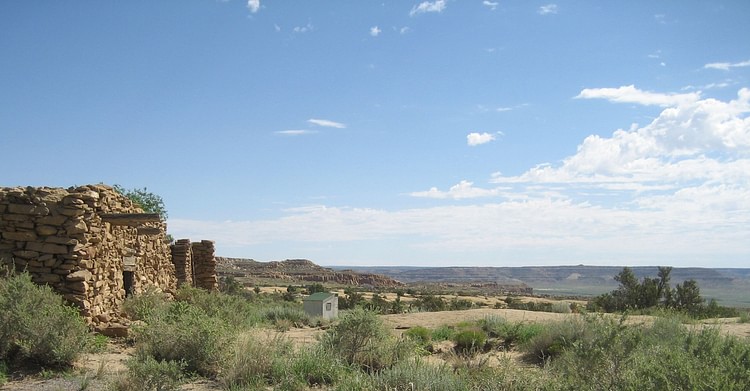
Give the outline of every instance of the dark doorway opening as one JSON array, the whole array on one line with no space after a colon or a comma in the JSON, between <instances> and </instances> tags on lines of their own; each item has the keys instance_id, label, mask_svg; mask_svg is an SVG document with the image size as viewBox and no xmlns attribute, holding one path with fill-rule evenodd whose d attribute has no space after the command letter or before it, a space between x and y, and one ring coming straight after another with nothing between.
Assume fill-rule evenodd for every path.
<instances>
[{"instance_id":1,"label":"dark doorway opening","mask_svg":"<svg viewBox=\"0 0 750 391\"><path fill-rule=\"evenodd\" d=\"M134 273L131 271L123 271L123 281L126 297L130 297L132 295L133 287L133 281Z\"/></svg>"}]
</instances>

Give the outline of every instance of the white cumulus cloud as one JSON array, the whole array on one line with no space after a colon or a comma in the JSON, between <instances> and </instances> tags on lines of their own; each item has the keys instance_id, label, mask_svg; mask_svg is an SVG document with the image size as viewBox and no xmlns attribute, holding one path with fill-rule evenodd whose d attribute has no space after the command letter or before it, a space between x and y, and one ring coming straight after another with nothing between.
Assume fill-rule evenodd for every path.
<instances>
[{"instance_id":1,"label":"white cumulus cloud","mask_svg":"<svg viewBox=\"0 0 750 391\"><path fill-rule=\"evenodd\" d=\"M260 7L260 0L248 0L247 3L247 7L252 13L256 13L259 11Z\"/></svg>"},{"instance_id":2,"label":"white cumulus cloud","mask_svg":"<svg viewBox=\"0 0 750 391\"><path fill-rule=\"evenodd\" d=\"M419 4L414 6L409 13L410 17L418 14L435 12L439 13L443 11L446 7L446 0L438 0L434 1L425 1Z\"/></svg>"},{"instance_id":3,"label":"white cumulus cloud","mask_svg":"<svg viewBox=\"0 0 750 391\"><path fill-rule=\"evenodd\" d=\"M377 37L382 31L378 26L374 26L370 28L370 35L374 37Z\"/></svg>"},{"instance_id":4,"label":"white cumulus cloud","mask_svg":"<svg viewBox=\"0 0 750 391\"><path fill-rule=\"evenodd\" d=\"M467 144L470 146L475 146L487 143L495 140L496 136L494 134L483 132L485 133L481 133L474 132L467 134Z\"/></svg>"}]
</instances>

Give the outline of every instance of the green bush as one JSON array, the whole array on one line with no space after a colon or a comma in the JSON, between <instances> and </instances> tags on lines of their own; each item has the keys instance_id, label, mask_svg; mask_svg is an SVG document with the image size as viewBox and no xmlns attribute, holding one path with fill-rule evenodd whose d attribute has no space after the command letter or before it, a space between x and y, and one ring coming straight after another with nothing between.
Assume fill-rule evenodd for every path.
<instances>
[{"instance_id":1,"label":"green bush","mask_svg":"<svg viewBox=\"0 0 750 391\"><path fill-rule=\"evenodd\" d=\"M321 342L328 351L350 364L368 371L377 371L391 366L406 356L412 349L402 341L397 341L389 332L382 323L381 319L374 313L361 309L354 309L344 314L337 324L328 329L322 338Z\"/></svg>"},{"instance_id":2,"label":"green bush","mask_svg":"<svg viewBox=\"0 0 750 391\"><path fill-rule=\"evenodd\" d=\"M270 339L251 333L242 333L231 348L231 353L224 363L219 378L220 383L227 389L233 389L247 387L260 387L267 384L274 384L280 382L286 378L286 368L289 364L288 360L291 356L292 350L291 342L281 337L277 337Z\"/></svg>"},{"instance_id":3,"label":"green bush","mask_svg":"<svg viewBox=\"0 0 750 391\"><path fill-rule=\"evenodd\" d=\"M659 389L692 390L745 390L750 382L750 344L745 340L722 336L717 329L709 328L688 330L673 319L659 319L651 325L639 327L608 319L595 318L587 322L587 336L571 346L557 359L551 363L550 370L554 373L560 389L592 389L594 385L608 390Z\"/></svg>"},{"instance_id":4,"label":"green bush","mask_svg":"<svg viewBox=\"0 0 750 391\"><path fill-rule=\"evenodd\" d=\"M184 361L186 365L186 370L196 372L204 376L212 377L218 373L218 363L224 362L233 339L233 335L226 323L220 319L208 316L203 310L184 302L175 302L170 304L167 310L150 315L146 324L133 327L138 352L152 357L159 361Z\"/></svg>"},{"instance_id":5,"label":"green bush","mask_svg":"<svg viewBox=\"0 0 750 391\"><path fill-rule=\"evenodd\" d=\"M291 364L291 369L296 378L310 386L320 386L336 384L346 373L346 368L337 358L330 354L320 345L313 345L311 346L302 348L294 358Z\"/></svg>"},{"instance_id":6,"label":"green bush","mask_svg":"<svg viewBox=\"0 0 750 391\"><path fill-rule=\"evenodd\" d=\"M181 385L186 380L183 371L186 365L183 361L161 361L149 356L144 356L131 359L126 362L128 372L115 378L111 385L111 389L115 391L130 391L134 390L155 391L166 391L179 390Z\"/></svg>"},{"instance_id":7,"label":"green bush","mask_svg":"<svg viewBox=\"0 0 750 391\"><path fill-rule=\"evenodd\" d=\"M0 360L0 387L8 381L8 370L7 366L5 362Z\"/></svg>"},{"instance_id":8,"label":"green bush","mask_svg":"<svg viewBox=\"0 0 750 391\"><path fill-rule=\"evenodd\" d=\"M432 332L427 328L420 326L410 327L405 333L404 331L404 336L411 339L421 346L426 346L431 343L432 335L431 337Z\"/></svg>"},{"instance_id":9,"label":"green bush","mask_svg":"<svg viewBox=\"0 0 750 391\"><path fill-rule=\"evenodd\" d=\"M452 341L456 333L456 331L454 327L447 325L442 325L432 331L432 341L445 341L450 340Z\"/></svg>"},{"instance_id":10,"label":"green bush","mask_svg":"<svg viewBox=\"0 0 750 391\"><path fill-rule=\"evenodd\" d=\"M157 291L153 289L149 289L142 293L128 297L123 304L123 309L130 320L145 320L155 313L165 310L169 306L168 297L165 293Z\"/></svg>"},{"instance_id":11,"label":"green bush","mask_svg":"<svg viewBox=\"0 0 750 391\"><path fill-rule=\"evenodd\" d=\"M280 305L277 305L267 308L263 312L263 317L275 325L280 321L285 320L291 322L294 326L299 327L310 323L309 317L302 308Z\"/></svg>"},{"instance_id":12,"label":"green bush","mask_svg":"<svg viewBox=\"0 0 750 391\"><path fill-rule=\"evenodd\" d=\"M64 304L62 297L53 292L48 286L35 285L27 273L0 278L0 360L10 364L26 360L44 367L63 367L71 365L80 354L88 350L92 343L92 337L88 332L87 326L79 314L77 309Z\"/></svg>"},{"instance_id":13,"label":"green bush","mask_svg":"<svg viewBox=\"0 0 750 391\"><path fill-rule=\"evenodd\" d=\"M219 292L211 292L198 288L183 286L178 291L176 297L178 301L187 302L203 310L208 316L221 319L236 328L244 329L256 326L264 321L264 317L261 309L255 304L240 296L226 294Z\"/></svg>"},{"instance_id":14,"label":"green bush","mask_svg":"<svg viewBox=\"0 0 750 391\"><path fill-rule=\"evenodd\" d=\"M502 339L503 348L507 350L516 345L526 343L542 331L543 326L536 324L527 324L518 322L514 323L505 321L502 317L490 316L479 322L482 328L490 337L495 338Z\"/></svg>"},{"instance_id":15,"label":"green bush","mask_svg":"<svg viewBox=\"0 0 750 391\"><path fill-rule=\"evenodd\" d=\"M485 343L487 339L487 335L481 330L461 330L454 336L453 340L455 344L455 349L459 354L472 355L484 349Z\"/></svg>"},{"instance_id":16,"label":"green bush","mask_svg":"<svg viewBox=\"0 0 750 391\"><path fill-rule=\"evenodd\" d=\"M586 322L576 319L571 319L563 321L549 323L543 325L536 335L530 338L521 348L528 360L536 362L543 362L560 355L568 348L578 341L585 337L587 331Z\"/></svg>"},{"instance_id":17,"label":"green bush","mask_svg":"<svg viewBox=\"0 0 750 391\"><path fill-rule=\"evenodd\" d=\"M395 365L391 368L384 370L373 376L377 389L384 390L394 390L403 391L420 390L443 391L454 391L469 390L468 385L465 380L450 368L444 365L438 366L423 362L422 360L417 359L415 360L405 360Z\"/></svg>"}]
</instances>

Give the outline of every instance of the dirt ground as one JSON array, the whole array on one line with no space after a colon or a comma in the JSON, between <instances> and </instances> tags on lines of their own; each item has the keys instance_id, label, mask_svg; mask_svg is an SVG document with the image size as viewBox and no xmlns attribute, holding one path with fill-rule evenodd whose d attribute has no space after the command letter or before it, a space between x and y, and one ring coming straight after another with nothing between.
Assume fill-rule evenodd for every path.
<instances>
[{"instance_id":1,"label":"dirt ground","mask_svg":"<svg viewBox=\"0 0 750 391\"><path fill-rule=\"evenodd\" d=\"M110 342L104 352L84 355L69 373L46 379L36 376L12 381L2 386L0 390L17 391L52 391L85 390L95 391L106 390L108 381L126 369L125 363L134 353L133 348L117 342ZM385 324L397 335L411 327L418 326L433 328L443 325L454 325L462 322L479 320L491 315L501 317L511 322L543 323L562 320L580 315L526 311L522 310L485 308L457 311L429 312L386 315L381 316ZM736 318L710 320L687 327L719 327L723 334L744 338L750 338L750 323L738 323ZM295 328L281 334L300 346L314 343L325 330L318 328ZM221 389L218 383L206 380L199 380L183 385L183 390L197 391L216 390ZM494 352L487 358L499 365L510 360L517 362L517 354L510 352ZM654 318L647 316L632 316L627 320L634 324L651 322ZM429 359L439 361L444 359L436 356ZM450 346L446 345L443 350L449 350Z\"/></svg>"}]
</instances>

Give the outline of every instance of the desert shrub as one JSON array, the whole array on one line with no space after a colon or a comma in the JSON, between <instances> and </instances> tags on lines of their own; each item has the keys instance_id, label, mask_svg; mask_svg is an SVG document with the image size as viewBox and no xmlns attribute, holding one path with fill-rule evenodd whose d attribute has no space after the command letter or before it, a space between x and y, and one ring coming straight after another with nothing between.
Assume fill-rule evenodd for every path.
<instances>
[{"instance_id":1,"label":"desert shrub","mask_svg":"<svg viewBox=\"0 0 750 391\"><path fill-rule=\"evenodd\" d=\"M308 316L302 308L279 305L276 305L263 310L263 318L271 322L272 324L277 325L279 321L288 321L298 327L311 323Z\"/></svg>"},{"instance_id":2,"label":"desert shrub","mask_svg":"<svg viewBox=\"0 0 750 391\"><path fill-rule=\"evenodd\" d=\"M422 326L415 326L407 330L404 334L405 337L409 338L414 341L421 346L426 346L430 344L432 338L431 334L433 333L429 329Z\"/></svg>"},{"instance_id":3,"label":"desert shrub","mask_svg":"<svg viewBox=\"0 0 750 391\"><path fill-rule=\"evenodd\" d=\"M716 328L708 328L688 330L673 319L658 320L650 326L635 326L600 318L587 322L587 337L576 343L550 365L556 376L561 389L593 389L594 385L601 389L616 390L650 389L709 390L743 390L750 382L750 344L745 340L722 336Z\"/></svg>"},{"instance_id":4,"label":"desert shrub","mask_svg":"<svg viewBox=\"0 0 750 391\"><path fill-rule=\"evenodd\" d=\"M745 310L745 311L740 312L739 316L738 323L749 323L750 321L750 311Z\"/></svg>"},{"instance_id":5,"label":"desert shrub","mask_svg":"<svg viewBox=\"0 0 750 391\"><path fill-rule=\"evenodd\" d=\"M334 384L346 374L346 367L335 357L327 352L321 345L314 345L308 347L302 348L294 358L291 364L291 370L295 377L299 379L305 384L309 386L317 386L330 385Z\"/></svg>"},{"instance_id":6,"label":"desert shrub","mask_svg":"<svg viewBox=\"0 0 750 391\"><path fill-rule=\"evenodd\" d=\"M126 364L128 371L115 378L111 385L111 389L115 391L129 391L133 390L156 391L165 391L178 390L185 379L183 372L186 364L182 361L161 361L149 356L143 356L128 360Z\"/></svg>"},{"instance_id":7,"label":"desert shrub","mask_svg":"<svg viewBox=\"0 0 750 391\"><path fill-rule=\"evenodd\" d=\"M484 348L487 336L481 329L474 329L472 330L464 330L460 331L454 336L453 340L455 344L455 350L459 353L465 355L473 355L480 351Z\"/></svg>"},{"instance_id":8,"label":"desert shrub","mask_svg":"<svg viewBox=\"0 0 750 391\"><path fill-rule=\"evenodd\" d=\"M543 326L538 324L527 324L519 322L507 322L498 317L486 319L480 322L483 330L491 337L502 339L502 345L505 350L509 349L513 346L526 343L542 331Z\"/></svg>"},{"instance_id":9,"label":"desert shrub","mask_svg":"<svg viewBox=\"0 0 750 391\"><path fill-rule=\"evenodd\" d=\"M389 332L382 323L382 321L375 313L361 309L354 309L343 315L338 323L327 330L321 341L325 349L339 357L347 363L369 371L377 371L391 366L406 356L411 349L404 341L397 341Z\"/></svg>"},{"instance_id":10,"label":"desert shrub","mask_svg":"<svg viewBox=\"0 0 750 391\"><path fill-rule=\"evenodd\" d=\"M4 361L0 360L0 387L8 381L8 370L7 365Z\"/></svg>"},{"instance_id":11,"label":"desert shrub","mask_svg":"<svg viewBox=\"0 0 750 391\"><path fill-rule=\"evenodd\" d=\"M432 341L440 341L453 340L456 333L455 327L447 325L442 325L432 331Z\"/></svg>"},{"instance_id":12,"label":"desert shrub","mask_svg":"<svg viewBox=\"0 0 750 391\"><path fill-rule=\"evenodd\" d=\"M417 308L421 311L433 312L438 311L445 311L448 307L445 301L442 297L431 295L422 295L412 302L412 306Z\"/></svg>"},{"instance_id":13,"label":"desert shrub","mask_svg":"<svg viewBox=\"0 0 750 391\"><path fill-rule=\"evenodd\" d=\"M403 391L420 390L443 391L455 391L468 390L467 384L463 378L449 368L444 365L440 366L430 364L418 359L414 360L406 360L402 361L390 368L382 371L373 376L377 389L381 389Z\"/></svg>"},{"instance_id":14,"label":"desert shrub","mask_svg":"<svg viewBox=\"0 0 750 391\"><path fill-rule=\"evenodd\" d=\"M219 292L211 292L198 288L183 286L178 291L176 297L178 301L189 303L194 306L199 308L209 316L218 318L237 328L244 329L252 327L264 321L262 311L253 303L240 296L230 295Z\"/></svg>"},{"instance_id":15,"label":"desert shrub","mask_svg":"<svg viewBox=\"0 0 750 391\"><path fill-rule=\"evenodd\" d=\"M253 333L244 333L239 336L234 344L230 349L231 353L222 366L219 380L226 389L233 389L252 386L258 387L262 385L278 383L286 377L285 373L288 359L291 355L292 345L290 341L282 337L269 338Z\"/></svg>"},{"instance_id":16,"label":"desert shrub","mask_svg":"<svg viewBox=\"0 0 750 391\"><path fill-rule=\"evenodd\" d=\"M520 347L528 360L540 363L560 355L568 348L578 341L585 337L587 330L585 322L577 319L570 319L565 321L546 323L542 327L537 333Z\"/></svg>"},{"instance_id":17,"label":"desert shrub","mask_svg":"<svg viewBox=\"0 0 750 391\"><path fill-rule=\"evenodd\" d=\"M145 324L134 326L133 330L136 341L136 347L139 354L150 356L159 361L184 361L186 370L196 372L204 376L212 377L218 373L218 363L223 362L233 339L233 335L226 323L218 318L207 315L202 309L184 302L175 302L170 304L167 310L153 314Z\"/></svg>"},{"instance_id":18,"label":"desert shrub","mask_svg":"<svg viewBox=\"0 0 750 391\"><path fill-rule=\"evenodd\" d=\"M337 391L379 391L383 389L379 387L377 389L373 377L361 371L353 371L336 383L334 390Z\"/></svg>"},{"instance_id":19,"label":"desert shrub","mask_svg":"<svg viewBox=\"0 0 750 391\"><path fill-rule=\"evenodd\" d=\"M556 302L551 304L551 307L550 312L567 314L572 312L571 307L571 303L567 302Z\"/></svg>"},{"instance_id":20,"label":"desert shrub","mask_svg":"<svg viewBox=\"0 0 750 391\"><path fill-rule=\"evenodd\" d=\"M246 292L242 283L232 276L222 277L219 281L219 290L223 293L231 295L244 296Z\"/></svg>"},{"instance_id":21,"label":"desert shrub","mask_svg":"<svg viewBox=\"0 0 750 391\"><path fill-rule=\"evenodd\" d=\"M465 380L468 384L467 389L471 390L492 391L518 391L541 390L550 390L554 389L553 377L550 372L542 369L529 368L519 369L518 365L514 360L509 357L501 358L492 366L487 365L482 367L476 367L472 368L468 366L458 367L456 370Z\"/></svg>"},{"instance_id":22,"label":"desert shrub","mask_svg":"<svg viewBox=\"0 0 750 391\"><path fill-rule=\"evenodd\" d=\"M474 308L474 303L470 300L466 299L452 298L448 305L448 309L452 311L459 310L464 310Z\"/></svg>"},{"instance_id":23,"label":"desert shrub","mask_svg":"<svg viewBox=\"0 0 750 391\"><path fill-rule=\"evenodd\" d=\"M126 298L123 304L123 309L130 320L144 320L146 319L156 312L163 311L169 306L168 297L165 293L157 291L153 289L147 289L145 292Z\"/></svg>"},{"instance_id":24,"label":"desert shrub","mask_svg":"<svg viewBox=\"0 0 750 391\"><path fill-rule=\"evenodd\" d=\"M11 364L15 361L27 360L40 366L57 367L69 366L82 353L88 350L92 343L92 338L77 309L63 303L62 297L53 292L50 287L37 285L32 282L30 275L23 273L0 278L0 360Z\"/></svg>"}]
</instances>

